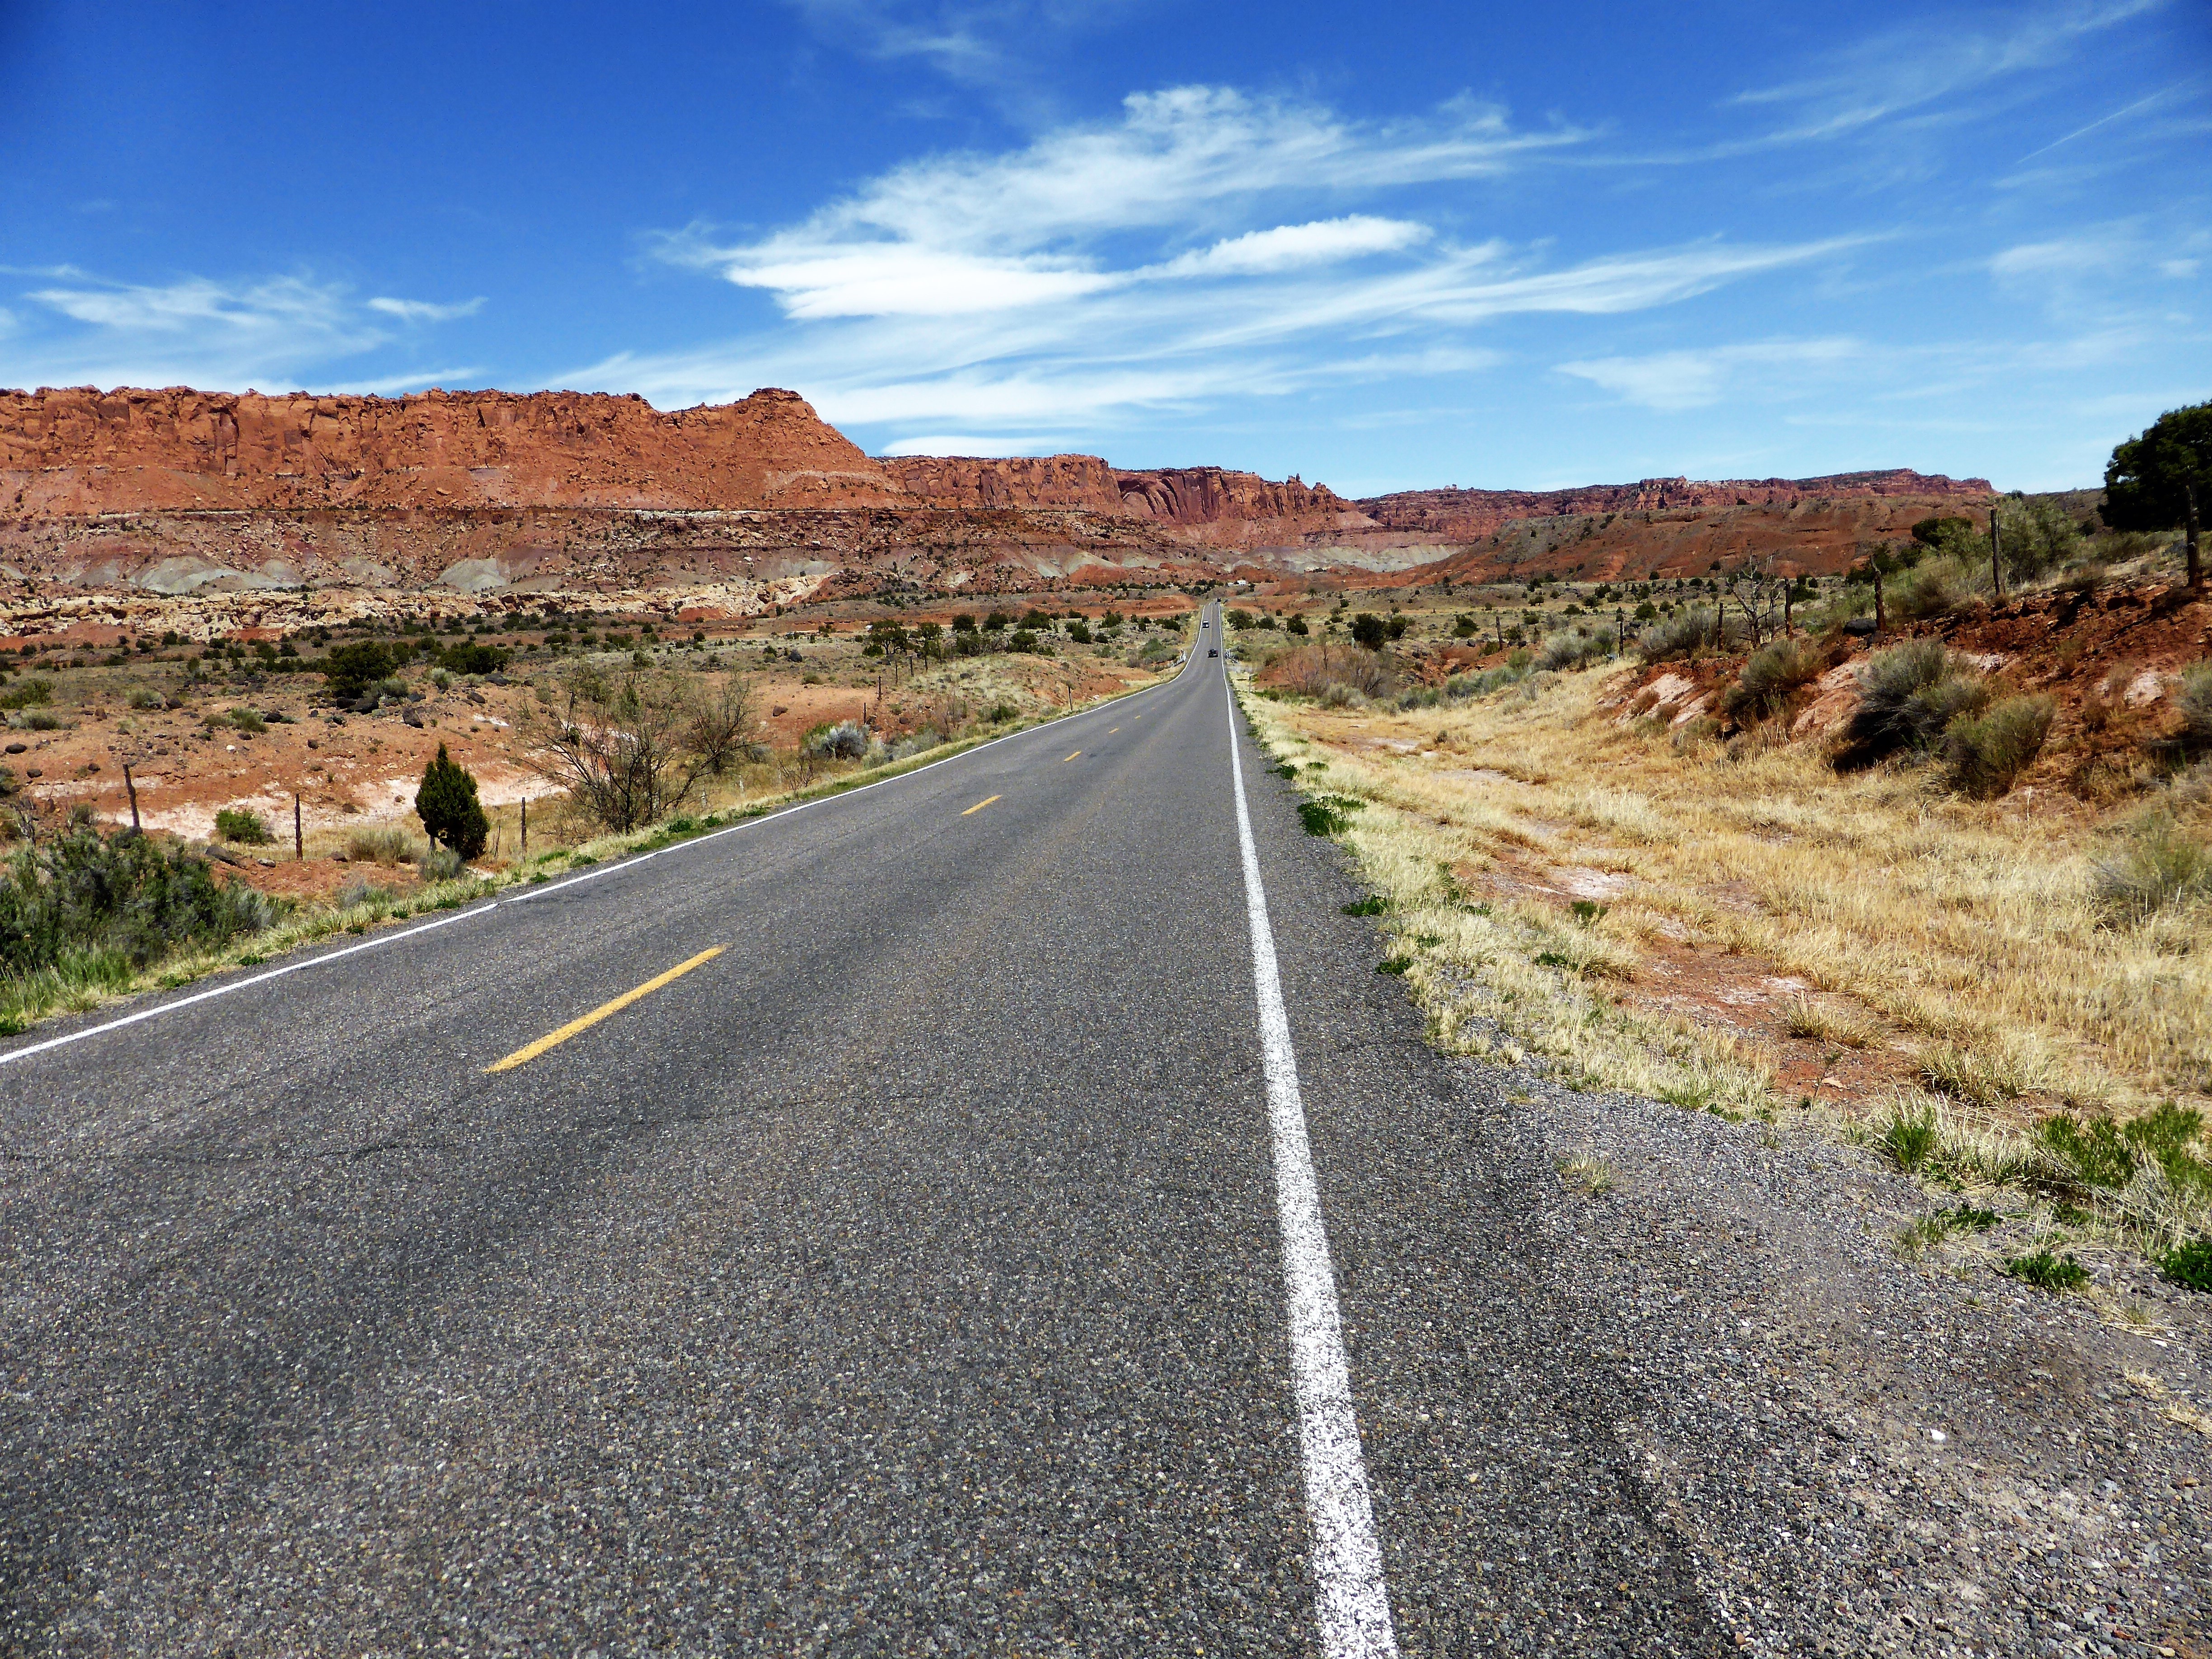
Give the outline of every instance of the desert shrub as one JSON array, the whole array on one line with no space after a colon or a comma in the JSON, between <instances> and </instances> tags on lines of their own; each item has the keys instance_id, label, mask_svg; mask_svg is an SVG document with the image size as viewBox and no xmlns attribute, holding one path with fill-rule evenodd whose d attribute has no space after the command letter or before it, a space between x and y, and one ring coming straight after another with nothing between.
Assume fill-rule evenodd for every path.
<instances>
[{"instance_id":1,"label":"desert shrub","mask_svg":"<svg viewBox=\"0 0 2212 1659\"><path fill-rule=\"evenodd\" d=\"M462 861L482 854L489 835L489 823L479 800L477 781L467 770L451 759L446 744L441 743L437 753L427 766L418 788L414 808L432 842L449 848Z\"/></svg>"},{"instance_id":2,"label":"desert shrub","mask_svg":"<svg viewBox=\"0 0 2212 1659\"><path fill-rule=\"evenodd\" d=\"M933 729L925 728L916 732L896 739L888 745L886 750L887 758L895 761L902 760L940 746L946 741L943 734Z\"/></svg>"},{"instance_id":3,"label":"desert shrub","mask_svg":"<svg viewBox=\"0 0 2212 1659\"><path fill-rule=\"evenodd\" d=\"M2046 695L2005 697L1978 714L1961 714L1946 726L1944 745L1954 787L1975 799L1992 799L2005 793L2021 772L2033 761L2045 743L2056 713L2056 702Z\"/></svg>"},{"instance_id":4,"label":"desert shrub","mask_svg":"<svg viewBox=\"0 0 2212 1659\"><path fill-rule=\"evenodd\" d=\"M461 874L465 866L463 853L451 847L433 845L424 854L418 866L420 874L424 882L436 882L454 879Z\"/></svg>"},{"instance_id":5,"label":"desert shrub","mask_svg":"<svg viewBox=\"0 0 2212 1659\"><path fill-rule=\"evenodd\" d=\"M2212 659L2197 663L2183 672L2175 701L2183 722L2176 740L2185 752L2192 755L2212 750Z\"/></svg>"},{"instance_id":6,"label":"desert shrub","mask_svg":"<svg viewBox=\"0 0 2212 1659\"><path fill-rule=\"evenodd\" d=\"M1824 660L1819 650L1804 641L1786 639L1772 641L1753 653L1723 699L1723 711L1740 722L1765 718L1780 712L1790 696L1800 687L1814 680L1823 671Z\"/></svg>"},{"instance_id":7,"label":"desert shrub","mask_svg":"<svg viewBox=\"0 0 2212 1659\"><path fill-rule=\"evenodd\" d=\"M342 886L333 900L337 908L343 910L366 905L388 904L393 896L390 890L371 881L365 876L356 876Z\"/></svg>"},{"instance_id":8,"label":"desert shrub","mask_svg":"<svg viewBox=\"0 0 2212 1659\"><path fill-rule=\"evenodd\" d=\"M215 820L216 834L222 840L243 844L270 845L275 839L267 821L258 812L241 807L227 807L218 810Z\"/></svg>"},{"instance_id":9,"label":"desert shrub","mask_svg":"<svg viewBox=\"0 0 2212 1659\"><path fill-rule=\"evenodd\" d=\"M1962 550L1978 533L1971 520L1957 516L1935 516L1916 522L1909 531L1914 542L1923 546L1947 552Z\"/></svg>"},{"instance_id":10,"label":"desert shrub","mask_svg":"<svg viewBox=\"0 0 2212 1659\"><path fill-rule=\"evenodd\" d=\"M866 756L870 746L868 732L858 722L848 720L834 725L823 724L810 730L802 741L805 752L817 759L860 759Z\"/></svg>"},{"instance_id":11,"label":"desert shrub","mask_svg":"<svg viewBox=\"0 0 2212 1659\"><path fill-rule=\"evenodd\" d=\"M1020 710L1015 704L1003 700L993 704L983 717L987 722L994 725L1010 722L1019 718Z\"/></svg>"},{"instance_id":12,"label":"desert shrub","mask_svg":"<svg viewBox=\"0 0 2212 1659\"><path fill-rule=\"evenodd\" d=\"M1978 568L1958 557L1942 556L1926 559L1893 579L1887 590L1888 608L1897 616L1911 621L1948 615L1978 591Z\"/></svg>"},{"instance_id":13,"label":"desert shrub","mask_svg":"<svg viewBox=\"0 0 2212 1659\"><path fill-rule=\"evenodd\" d=\"M390 677L397 665L392 653L381 641L368 640L333 647L318 664L333 696L342 702L355 702Z\"/></svg>"},{"instance_id":14,"label":"desert shrub","mask_svg":"<svg viewBox=\"0 0 2212 1659\"><path fill-rule=\"evenodd\" d=\"M1613 654L1613 641L1603 636L1563 631L1550 636L1536 659L1539 668L1554 671L1578 670L1610 658Z\"/></svg>"},{"instance_id":15,"label":"desert shrub","mask_svg":"<svg viewBox=\"0 0 2212 1659\"><path fill-rule=\"evenodd\" d=\"M141 711L161 707L161 698L156 694L144 688L135 688L128 694L127 705L133 709Z\"/></svg>"},{"instance_id":16,"label":"desert shrub","mask_svg":"<svg viewBox=\"0 0 2212 1659\"><path fill-rule=\"evenodd\" d=\"M1691 606L1645 629L1638 637L1636 648L1646 665L1690 655L1699 650L1721 648L1733 629L1730 622L1717 611L1706 606Z\"/></svg>"},{"instance_id":17,"label":"desert shrub","mask_svg":"<svg viewBox=\"0 0 2212 1659\"><path fill-rule=\"evenodd\" d=\"M0 695L0 710L20 710L46 704L51 699L52 683L42 678L33 676L23 679Z\"/></svg>"},{"instance_id":18,"label":"desert shrub","mask_svg":"<svg viewBox=\"0 0 2212 1659\"><path fill-rule=\"evenodd\" d=\"M1354 643L1369 651L1377 651L1389 638L1388 624L1376 614L1362 612L1356 615L1352 620L1350 630Z\"/></svg>"},{"instance_id":19,"label":"desert shrub","mask_svg":"<svg viewBox=\"0 0 2212 1659\"><path fill-rule=\"evenodd\" d=\"M679 763L689 750L688 726L696 708L689 688L675 680L629 673L617 684L588 670L570 678L563 707L545 715L532 713L529 722L538 743L529 762L542 775L566 785L571 799L586 815L608 831L625 834L678 810L697 782L702 769Z\"/></svg>"},{"instance_id":20,"label":"desert shrub","mask_svg":"<svg viewBox=\"0 0 2212 1659\"><path fill-rule=\"evenodd\" d=\"M2212 897L2212 851L2167 818L2148 822L2133 834L2117 854L2095 863L2092 888L2094 901L2110 921L2138 921L2166 908Z\"/></svg>"},{"instance_id":21,"label":"desert shrub","mask_svg":"<svg viewBox=\"0 0 2212 1659\"><path fill-rule=\"evenodd\" d=\"M2005 501L1998 510L2001 549L2008 573L2018 578L2032 578L2062 567L2079 553L2081 539L2080 529L2057 501L2041 498Z\"/></svg>"},{"instance_id":22,"label":"desert shrub","mask_svg":"<svg viewBox=\"0 0 2212 1659\"><path fill-rule=\"evenodd\" d=\"M1861 765L1900 750L1929 749L1936 744L1954 719L1978 712L1989 700L1985 678L1954 656L1937 640L1912 640L1875 654L1858 670L1863 700L1848 728L1843 761Z\"/></svg>"},{"instance_id":23,"label":"desert shrub","mask_svg":"<svg viewBox=\"0 0 2212 1659\"><path fill-rule=\"evenodd\" d=\"M282 911L276 902L240 882L217 883L205 859L129 830L107 838L82 824L41 845L18 851L0 884L0 967L18 975L53 968L70 954L89 950L116 952L131 966L141 967L177 946L214 945L270 927Z\"/></svg>"},{"instance_id":24,"label":"desert shrub","mask_svg":"<svg viewBox=\"0 0 2212 1659\"><path fill-rule=\"evenodd\" d=\"M693 701L685 736L688 746L709 772L718 775L755 742L758 715L749 686L734 674Z\"/></svg>"},{"instance_id":25,"label":"desert shrub","mask_svg":"<svg viewBox=\"0 0 2212 1659\"><path fill-rule=\"evenodd\" d=\"M1387 663L1378 653L1361 648L1307 647L1285 653L1272 676L1283 689L1305 696L1325 697L1332 688L1341 688L1337 707L1348 701L1352 693L1368 699L1389 695L1395 684Z\"/></svg>"},{"instance_id":26,"label":"desert shrub","mask_svg":"<svg viewBox=\"0 0 2212 1659\"><path fill-rule=\"evenodd\" d=\"M230 724L237 730L250 734L259 734L266 731L266 721L259 712L249 707L240 706L228 711L227 717Z\"/></svg>"},{"instance_id":27,"label":"desert shrub","mask_svg":"<svg viewBox=\"0 0 2212 1659\"><path fill-rule=\"evenodd\" d=\"M388 865L412 861L418 856L418 847L399 825L362 826L352 830L348 836L347 853L349 860Z\"/></svg>"},{"instance_id":28,"label":"desert shrub","mask_svg":"<svg viewBox=\"0 0 2212 1659\"><path fill-rule=\"evenodd\" d=\"M509 654L505 649L474 641L462 641L448 647L441 654L441 665L450 673L466 675L483 675L501 672L509 662Z\"/></svg>"}]
</instances>

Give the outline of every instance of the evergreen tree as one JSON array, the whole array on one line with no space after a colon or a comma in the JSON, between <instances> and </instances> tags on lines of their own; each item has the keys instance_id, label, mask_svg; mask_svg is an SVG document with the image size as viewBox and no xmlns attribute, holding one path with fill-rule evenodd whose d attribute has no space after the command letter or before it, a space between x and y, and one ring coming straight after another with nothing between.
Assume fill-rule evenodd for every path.
<instances>
[{"instance_id":1,"label":"evergreen tree","mask_svg":"<svg viewBox=\"0 0 2212 1659\"><path fill-rule=\"evenodd\" d=\"M418 790L415 808L430 839L448 846L465 861L483 854L489 834L488 821L477 797L477 781L465 769L451 759L442 742L436 756L428 765Z\"/></svg>"},{"instance_id":2,"label":"evergreen tree","mask_svg":"<svg viewBox=\"0 0 2212 1659\"><path fill-rule=\"evenodd\" d=\"M2203 580L2198 544L2200 517L2212 507L2212 402L2166 411L2150 428L2116 447L2106 473L2106 497L2100 515L2115 529L2163 531L2179 525L2185 528L2187 547L2187 580L2193 588Z\"/></svg>"}]
</instances>

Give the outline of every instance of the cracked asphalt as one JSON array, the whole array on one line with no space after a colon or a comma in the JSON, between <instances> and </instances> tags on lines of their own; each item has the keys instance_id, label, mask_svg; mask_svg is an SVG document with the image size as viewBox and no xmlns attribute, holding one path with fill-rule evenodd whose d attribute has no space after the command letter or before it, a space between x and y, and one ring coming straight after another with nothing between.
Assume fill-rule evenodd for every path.
<instances>
[{"instance_id":1,"label":"cracked asphalt","mask_svg":"<svg viewBox=\"0 0 2212 1659\"><path fill-rule=\"evenodd\" d=\"M895 781L0 1068L0 1652L16 1654L753 1653L1297 1654L1317 1650L1221 665L1201 651L1166 685ZM1618 1369L1563 1333L1525 1207L1472 1127L1496 1115L1498 1085L1430 1051L1329 848L1310 837L1236 722L1274 927L1398 1636L1405 1652L1705 1653L1734 1649L1622 1437ZM723 953L525 1064L488 1075L502 1056L717 945Z\"/></svg>"}]
</instances>

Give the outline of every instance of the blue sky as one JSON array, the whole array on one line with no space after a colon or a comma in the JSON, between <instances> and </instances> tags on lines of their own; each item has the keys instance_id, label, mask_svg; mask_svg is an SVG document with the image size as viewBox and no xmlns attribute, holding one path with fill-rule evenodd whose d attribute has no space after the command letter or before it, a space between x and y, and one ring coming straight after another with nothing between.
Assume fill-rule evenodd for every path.
<instances>
[{"instance_id":1,"label":"blue sky","mask_svg":"<svg viewBox=\"0 0 2212 1659\"><path fill-rule=\"evenodd\" d=\"M635 391L665 409L791 386L872 453L1097 452L1128 466L1218 462L1364 493L1436 484L1538 487L1659 475L1792 476L1901 464L2033 489L2095 483L2112 445L2170 406L2212 396L2212 6L2190 0L1995 7L1553 4L1430 6L863 0L607 6L0 4L0 383L403 392L428 386Z\"/></svg>"}]
</instances>

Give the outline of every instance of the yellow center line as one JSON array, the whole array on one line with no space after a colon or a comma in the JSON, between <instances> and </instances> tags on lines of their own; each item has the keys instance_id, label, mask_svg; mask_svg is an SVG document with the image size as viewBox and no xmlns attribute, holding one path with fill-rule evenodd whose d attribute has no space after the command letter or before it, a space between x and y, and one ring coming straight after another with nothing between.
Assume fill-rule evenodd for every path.
<instances>
[{"instance_id":1,"label":"yellow center line","mask_svg":"<svg viewBox=\"0 0 2212 1659\"><path fill-rule=\"evenodd\" d=\"M519 1049L485 1068L487 1073L505 1071L522 1065L660 988L685 974L722 953L726 947L718 946L708 949L649 981Z\"/></svg>"},{"instance_id":2,"label":"yellow center line","mask_svg":"<svg viewBox=\"0 0 2212 1659\"><path fill-rule=\"evenodd\" d=\"M963 811L959 816L968 816L1001 799L1001 795L994 794Z\"/></svg>"},{"instance_id":3,"label":"yellow center line","mask_svg":"<svg viewBox=\"0 0 2212 1659\"><path fill-rule=\"evenodd\" d=\"M1083 751L1079 750L1064 757L1062 764L1077 757L1083 752Z\"/></svg>"},{"instance_id":4,"label":"yellow center line","mask_svg":"<svg viewBox=\"0 0 2212 1659\"><path fill-rule=\"evenodd\" d=\"M1118 732L1121 728L1118 726L1109 728L1109 735Z\"/></svg>"}]
</instances>

